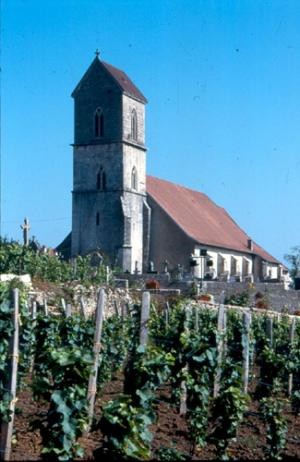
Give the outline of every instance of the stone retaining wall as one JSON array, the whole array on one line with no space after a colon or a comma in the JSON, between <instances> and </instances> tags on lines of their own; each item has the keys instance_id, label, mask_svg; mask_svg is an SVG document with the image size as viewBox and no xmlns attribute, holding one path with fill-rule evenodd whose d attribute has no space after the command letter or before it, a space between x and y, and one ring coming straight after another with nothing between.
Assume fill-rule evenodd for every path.
<instances>
[{"instance_id":1,"label":"stone retaining wall","mask_svg":"<svg viewBox=\"0 0 300 462\"><path fill-rule=\"evenodd\" d=\"M225 296L229 296L246 291L249 293L251 302L254 303L255 299L255 295L259 292L269 301L269 307L276 311L286 310L292 312L296 310L300 310L300 292L291 289L285 290L283 284L277 283L256 283L252 284L240 283L227 283L208 281L204 281L204 287L207 292L213 294L217 303L221 300L222 291L225 291Z\"/></svg>"},{"instance_id":2,"label":"stone retaining wall","mask_svg":"<svg viewBox=\"0 0 300 462\"><path fill-rule=\"evenodd\" d=\"M207 292L213 295L216 303L221 301L224 293L226 297L246 291L248 291L250 298L250 303L254 304L255 300L255 296L259 291L268 301L269 307L276 311L286 310L292 312L300 309L300 292L292 289L286 289L283 283L257 283L235 282L203 281L202 286L203 292ZM165 274L145 274L143 275L122 275L123 278L128 278L129 282L129 287L137 286L140 288L145 288L145 284L147 280L154 279L158 281L162 289L180 289L181 294L188 296L192 293L192 288L193 282L189 279L185 279L181 281L172 281L169 276ZM201 281L196 283L201 286Z\"/></svg>"}]
</instances>

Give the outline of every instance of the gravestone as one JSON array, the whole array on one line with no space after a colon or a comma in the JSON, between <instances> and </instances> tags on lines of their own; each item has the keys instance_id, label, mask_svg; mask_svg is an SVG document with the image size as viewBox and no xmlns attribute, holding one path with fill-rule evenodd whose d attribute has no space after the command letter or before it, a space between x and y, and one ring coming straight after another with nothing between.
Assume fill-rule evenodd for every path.
<instances>
[{"instance_id":1,"label":"gravestone","mask_svg":"<svg viewBox=\"0 0 300 462\"><path fill-rule=\"evenodd\" d=\"M97 267L102 265L103 259L101 253L96 251L91 254L91 258L90 262L91 266Z\"/></svg>"},{"instance_id":2,"label":"gravestone","mask_svg":"<svg viewBox=\"0 0 300 462\"><path fill-rule=\"evenodd\" d=\"M163 263L163 271L164 273L168 273L168 272L169 263L166 258Z\"/></svg>"},{"instance_id":3,"label":"gravestone","mask_svg":"<svg viewBox=\"0 0 300 462\"><path fill-rule=\"evenodd\" d=\"M183 278L183 266L179 264L177 264L176 274L177 276L178 281L181 281Z\"/></svg>"},{"instance_id":4,"label":"gravestone","mask_svg":"<svg viewBox=\"0 0 300 462\"><path fill-rule=\"evenodd\" d=\"M139 274L138 263L138 261L135 261L135 265L134 274L137 275Z\"/></svg>"},{"instance_id":5,"label":"gravestone","mask_svg":"<svg viewBox=\"0 0 300 462\"><path fill-rule=\"evenodd\" d=\"M157 270L156 272L153 261L149 261L147 273L157 274Z\"/></svg>"}]
</instances>

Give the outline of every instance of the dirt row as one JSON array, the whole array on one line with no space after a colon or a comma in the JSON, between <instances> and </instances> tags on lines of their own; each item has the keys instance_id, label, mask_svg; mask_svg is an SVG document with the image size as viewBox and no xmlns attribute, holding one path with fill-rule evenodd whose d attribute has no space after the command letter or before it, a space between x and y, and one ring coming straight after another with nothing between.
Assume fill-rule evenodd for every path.
<instances>
[{"instance_id":1,"label":"dirt row","mask_svg":"<svg viewBox=\"0 0 300 462\"><path fill-rule=\"evenodd\" d=\"M162 447L175 448L185 454L189 460L212 460L216 458L216 449L213 444L209 444L199 452L194 448L186 418L179 415L178 410L170 401L170 390L168 386L164 386L158 391L156 408L157 422L149 428L153 434L152 450L154 459L157 450ZM36 404L32 397L30 390L24 390L19 395L15 420L15 429L12 460L40 460L41 442L39 432L31 429L31 422L35 420L40 412L48 410ZM258 407L258 402L253 399L248 413L239 428L236 442L231 443L230 452L231 458L237 460L258 460L265 457L264 452L266 445L266 432L265 425L256 414ZM288 427L287 444L283 455L285 460L300 460L300 417L287 412ZM92 460L98 459L104 441L102 433L96 424L89 435L79 440L85 451L85 459ZM102 406L110 400L116 398L122 392L123 382L119 375L105 385L97 400L95 409L96 421L100 419ZM256 385L252 383L253 390Z\"/></svg>"}]
</instances>

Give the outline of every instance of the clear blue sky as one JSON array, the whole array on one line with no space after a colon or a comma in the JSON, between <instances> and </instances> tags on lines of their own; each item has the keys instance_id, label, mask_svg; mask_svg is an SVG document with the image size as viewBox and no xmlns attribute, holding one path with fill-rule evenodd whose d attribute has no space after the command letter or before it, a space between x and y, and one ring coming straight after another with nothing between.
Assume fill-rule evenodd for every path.
<instances>
[{"instance_id":1,"label":"clear blue sky","mask_svg":"<svg viewBox=\"0 0 300 462\"><path fill-rule=\"evenodd\" d=\"M2 37L1 132L1 235L22 240L20 225L25 216L29 217L32 227L31 233L47 246L56 246L71 229L72 151L70 145L73 141L73 101L70 94L93 59L95 48L100 48L102 59L124 70L148 98L146 136L148 150L148 173L204 192L219 205L223 206L247 233L278 259L300 242L300 0L12 0L1 0Z\"/></svg>"}]
</instances>

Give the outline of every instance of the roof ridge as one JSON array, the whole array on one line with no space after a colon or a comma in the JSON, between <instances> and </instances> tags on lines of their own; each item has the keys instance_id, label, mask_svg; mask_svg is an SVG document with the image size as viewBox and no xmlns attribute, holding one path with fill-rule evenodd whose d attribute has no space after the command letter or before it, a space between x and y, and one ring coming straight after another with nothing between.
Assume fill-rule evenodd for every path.
<instances>
[{"instance_id":1,"label":"roof ridge","mask_svg":"<svg viewBox=\"0 0 300 462\"><path fill-rule=\"evenodd\" d=\"M147 100L145 97L136 85L127 74L126 72L119 68L111 64L101 60L100 62L113 79L114 79L124 92L142 102L147 104ZM120 74L121 83L118 75L118 74ZM122 79L124 81L122 84Z\"/></svg>"},{"instance_id":2,"label":"roof ridge","mask_svg":"<svg viewBox=\"0 0 300 462\"><path fill-rule=\"evenodd\" d=\"M196 190L180 184L167 180L159 178L155 176L151 175L147 175L147 177L150 177L163 182L169 183L177 187L185 189L188 191L194 192L201 195L206 197L209 200L219 207L213 200L211 200L207 194L201 191Z\"/></svg>"}]
</instances>

